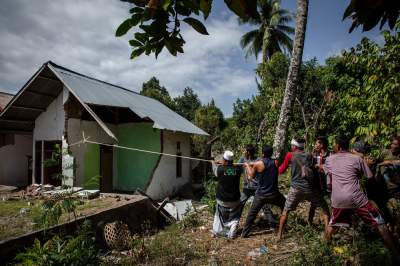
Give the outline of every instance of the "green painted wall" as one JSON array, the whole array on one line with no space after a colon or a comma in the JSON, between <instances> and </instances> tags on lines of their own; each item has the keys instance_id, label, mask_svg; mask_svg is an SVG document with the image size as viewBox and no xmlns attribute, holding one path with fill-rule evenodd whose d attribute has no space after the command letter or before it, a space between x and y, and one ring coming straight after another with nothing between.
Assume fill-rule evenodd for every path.
<instances>
[{"instance_id":1,"label":"green painted wall","mask_svg":"<svg viewBox=\"0 0 400 266\"><path fill-rule=\"evenodd\" d=\"M84 156L84 171L85 179L83 185L86 189L100 189L99 180L100 182L100 146L96 144L87 144Z\"/></svg>"},{"instance_id":2,"label":"green painted wall","mask_svg":"<svg viewBox=\"0 0 400 266\"><path fill-rule=\"evenodd\" d=\"M129 150L117 149L117 168L118 172L117 183L117 188L126 191L132 191L138 188L144 189L158 160L160 155L146 153ZM119 125L117 137L121 146L130 147L160 152L161 150L161 139L160 141L161 134L160 130L152 128L152 123L136 123L134 124Z\"/></svg>"}]
</instances>

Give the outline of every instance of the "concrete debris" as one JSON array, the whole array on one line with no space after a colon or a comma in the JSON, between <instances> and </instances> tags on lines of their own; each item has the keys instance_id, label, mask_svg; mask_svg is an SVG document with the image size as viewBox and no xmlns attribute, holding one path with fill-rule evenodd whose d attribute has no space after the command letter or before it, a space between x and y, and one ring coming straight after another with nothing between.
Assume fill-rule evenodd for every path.
<instances>
[{"instance_id":1,"label":"concrete debris","mask_svg":"<svg viewBox=\"0 0 400 266\"><path fill-rule=\"evenodd\" d=\"M263 244L260 248L256 248L248 252L247 257L250 260L255 260L263 254L269 253L267 252L269 251L268 248L264 245Z\"/></svg>"},{"instance_id":2,"label":"concrete debris","mask_svg":"<svg viewBox=\"0 0 400 266\"><path fill-rule=\"evenodd\" d=\"M183 201L178 201L172 202L165 204L164 208L171 216L175 218L179 221L183 219L187 214L189 214L194 211L194 208L191 200L181 200Z\"/></svg>"},{"instance_id":3,"label":"concrete debris","mask_svg":"<svg viewBox=\"0 0 400 266\"><path fill-rule=\"evenodd\" d=\"M20 214L25 214L30 212L30 209L28 208L21 208L20 210Z\"/></svg>"},{"instance_id":4,"label":"concrete debris","mask_svg":"<svg viewBox=\"0 0 400 266\"><path fill-rule=\"evenodd\" d=\"M4 201L8 200L11 194L16 190L17 190L17 187L11 186L0 185L0 196L3 201Z\"/></svg>"},{"instance_id":5,"label":"concrete debris","mask_svg":"<svg viewBox=\"0 0 400 266\"><path fill-rule=\"evenodd\" d=\"M100 190L81 190L76 193L77 196L83 199L91 199L96 198L100 196Z\"/></svg>"},{"instance_id":6,"label":"concrete debris","mask_svg":"<svg viewBox=\"0 0 400 266\"><path fill-rule=\"evenodd\" d=\"M72 194L80 191L84 189L81 187L75 187L64 189L62 189L58 187L56 189L48 191L46 191L42 193L44 196L48 195L52 195L56 194L61 195L68 194Z\"/></svg>"},{"instance_id":7,"label":"concrete debris","mask_svg":"<svg viewBox=\"0 0 400 266\"><path fill-rule=\"evenodd\" d=\"M96 198L100 196L100 190L85 190L81 187L64 188L60 186L56 187L50 184L33 184L28 186L25 191L22 191L21 195L22 197L35 198L45 197L46 198L54 196L59 196L67 194L72 194L83 199L92 199Z\"/></svg>"}]
</instances>

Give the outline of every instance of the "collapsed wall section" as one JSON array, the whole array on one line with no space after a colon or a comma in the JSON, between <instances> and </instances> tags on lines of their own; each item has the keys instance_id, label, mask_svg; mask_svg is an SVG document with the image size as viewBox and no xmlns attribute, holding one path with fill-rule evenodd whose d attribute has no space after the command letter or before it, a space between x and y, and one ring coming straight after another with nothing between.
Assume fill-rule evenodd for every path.
<instances>
[{"instance_id":1,"label":"collapsed wall section","mask_svg":"<svg viewBox=\"0 0 400 266\"><path fill-rule=\"evenodd\" d=\"M190 182L191 178L191 160L185 159L180 159L173 157L162 155L147 188L146 193L150 196L156 199L159 199L176 194L181 187ZM184 133L174 132L163 130L163 153L187 156L191 155L190 135Z\"/></svg>"}]
</instances>

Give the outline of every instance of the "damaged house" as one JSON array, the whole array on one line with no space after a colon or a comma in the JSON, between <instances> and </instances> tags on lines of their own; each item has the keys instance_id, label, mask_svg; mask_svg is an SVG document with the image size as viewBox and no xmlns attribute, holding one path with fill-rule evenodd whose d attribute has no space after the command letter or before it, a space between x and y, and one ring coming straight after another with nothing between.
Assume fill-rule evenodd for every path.
<instances>
[{"instance_id":1,"label":"damaged house","mask_svg":"<svg viewBox=\"0 0 400 266\"><path fill-rule=\"evenodd\" d=\"M37 71L11 100L0 114L0 183L6 185L22 186L34 183L60 185L61 181L53 177L61 172L64 176L64 181L67 185L80 186L98 179L97 186L103 192L131 192L139 188L155 198L159 198L173 194L182 186L190 182L191 170L191 160L118 148L111 145L117 145L170 154L190 156L191 150L190 134L208 135L208 134L158 101L118 86L107 83L72 71L48 61ZM58 146L62 149L62 161L48 165L44 163L53 157ZM86 143L79 143L84 135L91 141L109 145Z\"/></svg>"}]
</instances>

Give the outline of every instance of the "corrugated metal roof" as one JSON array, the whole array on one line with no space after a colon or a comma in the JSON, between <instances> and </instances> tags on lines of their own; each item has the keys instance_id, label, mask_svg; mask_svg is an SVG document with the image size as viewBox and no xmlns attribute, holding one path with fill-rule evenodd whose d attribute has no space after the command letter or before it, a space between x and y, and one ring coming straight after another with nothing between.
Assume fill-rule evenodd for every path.
<instances>
[{"instance_id":1,"label":"corrugated metal roof","mask_svg":"<svg viewBox=\"0 0 400 266\"><path fill-rule=\"evenodd\" d=\"M62 82L80 98L84 102L88 104L93 104L118 107L125 107L130 109L135 113L142 118L148 118L155 122L153 128L163 129L201 135L208 135L206 132L196 126L186 119L156 100L139 94L124 88L95 79L67 69L51 62L48 62L49 67L58 74Z\"/></svg>"}]
</instances>

